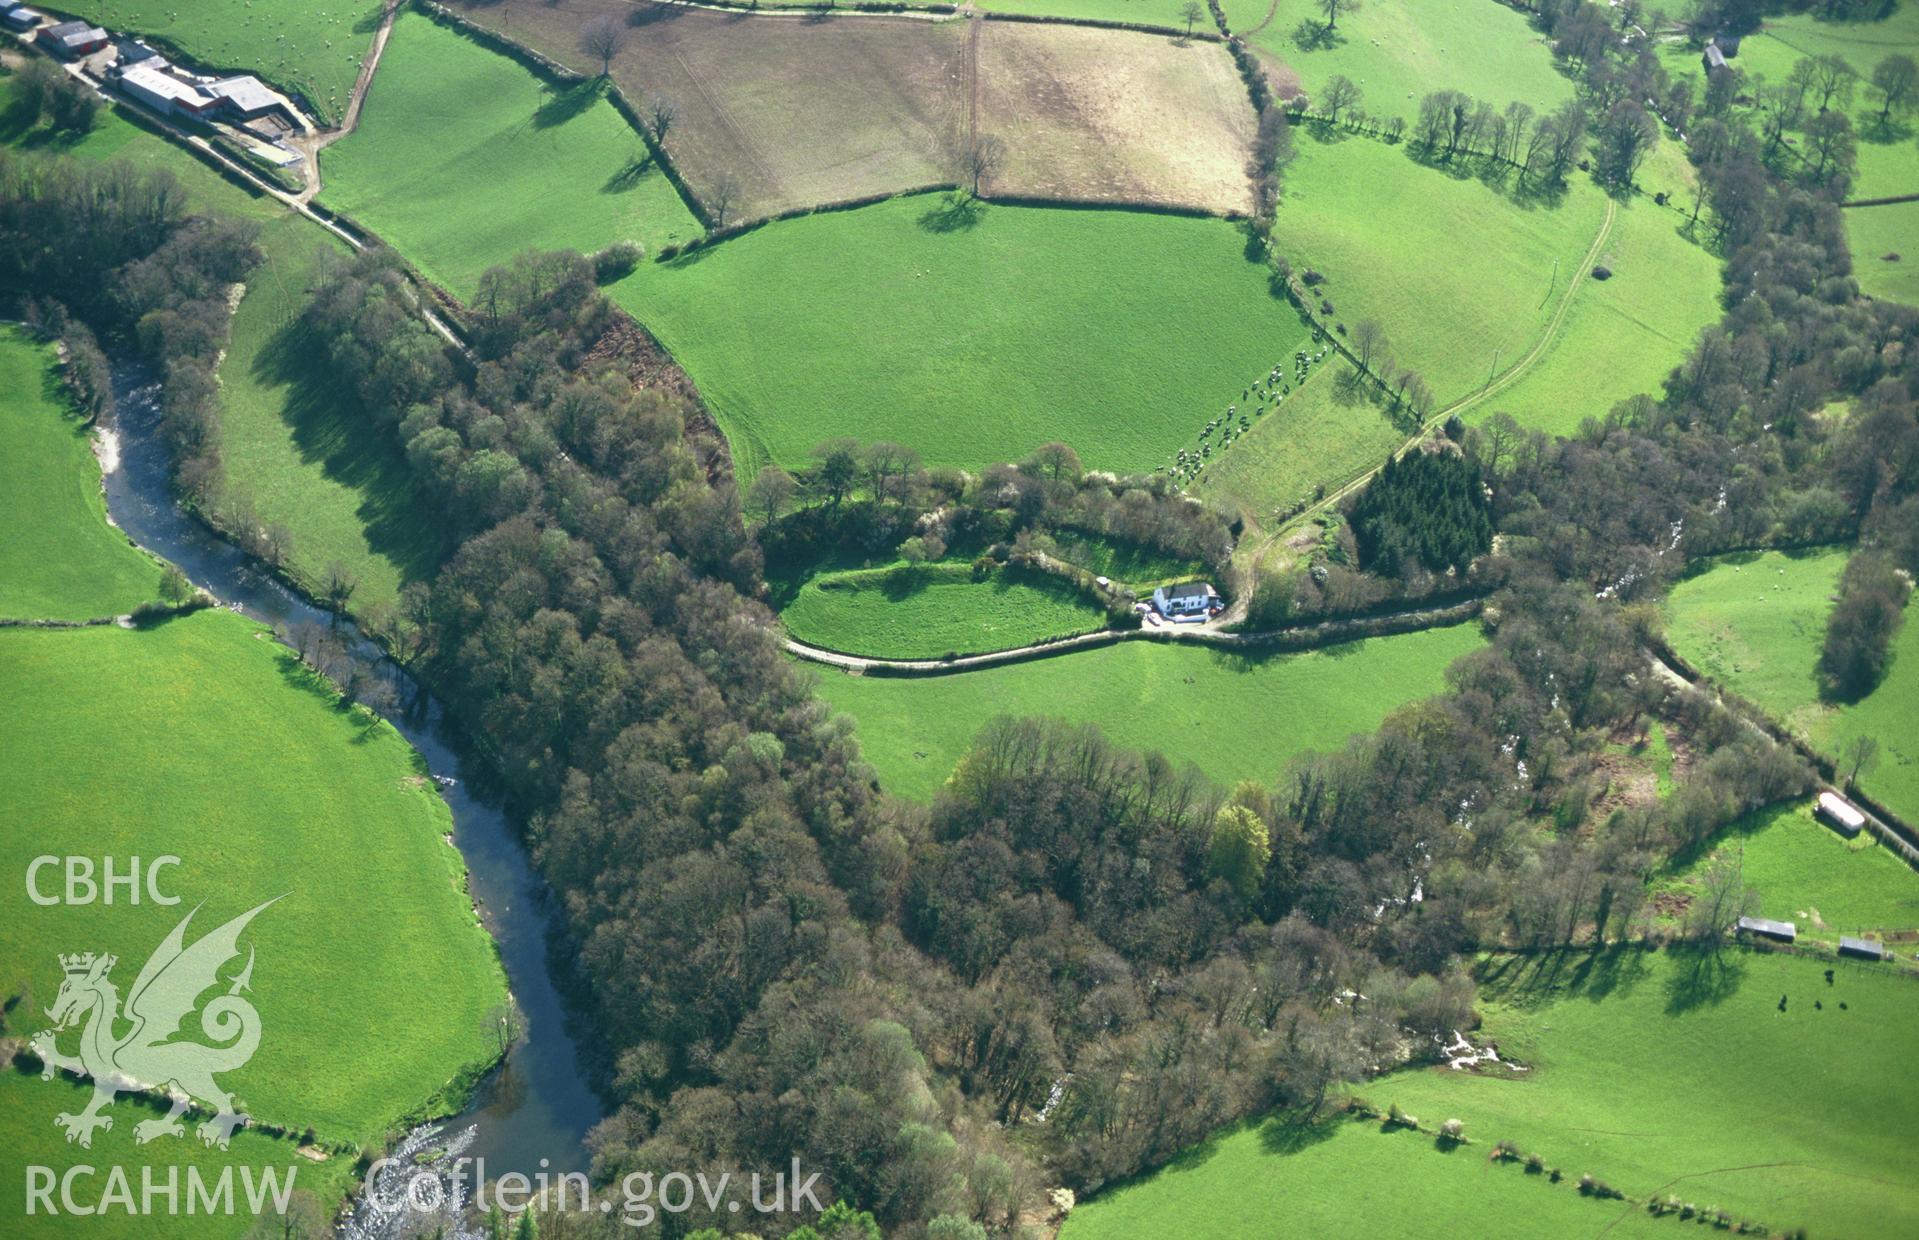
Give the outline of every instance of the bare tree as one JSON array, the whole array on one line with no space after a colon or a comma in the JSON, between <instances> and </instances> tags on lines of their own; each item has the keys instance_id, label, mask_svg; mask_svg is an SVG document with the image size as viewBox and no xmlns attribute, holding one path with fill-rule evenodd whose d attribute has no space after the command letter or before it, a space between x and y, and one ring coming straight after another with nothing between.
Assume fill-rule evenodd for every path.
<instances>
[{"instance_id":1,"label":"bare tree","mask_svg":"<svg viewBox=\"0 0 1919 1240\"><path fill-rule=\"evenodd\" d=\"M1361 8L1360 0L1318 0L1319 9L1326 14L1327 20L1325 30L1330 31L1335 29L1338 16L1342 13L1350 13Z\"/></svg>"},{"instance_id":2,"label":"bare tree","mask_svg":"<svg viewBox=\"0 0 1919 1240\"><path fill-rule=\"evenodd\" d=\"M969 141L961 153L960 163L961 179L970 184L972 195L977 197L982 193L982 183L999 170L1004 160L1004 146L997 137L992 135L978 135Z\"/></svg>"},{"instance_id":3,"label":"bare tree","mask_svg":"<svg viewBox=\"0 0 1919 1240\"><path fill-rule=\"evenodd\" d=\"M648 117L651 123L655 140L663 144L670 128L677 116L677 105L669 98L662 95L654 95L649 102Z\"/></svg>"},{"instance_id":4,"label":"bare tree","mask_svg":"<svg viewBox=\"0 0 1919 1240\"><path fill-rule=\"evenodd\" d=\"M1841 760L1847 771L1845 785L1850 788L1855 786L1862 773L1869 772L1876 764L1880 749L1878 738L1868 735L1858 735L1841 747Z\"/></svg>"},{"instance_id":5,"label":"bare tree","mask_svg":"<svg viewBox=\"0 0 1919 1240\"><path fill-rule=\"evenodd\" d=\"M609 15L591 20L582 27L579 38L578 48L583 54L601 60L600 77L609 76L611 60L625 47L628 36L627 27L615 17Z\"/></svg>"},{"instance_id":6,"label":"bare tree","mask_svg":"<svg viewBox=\"0 0 1919 1240\"><path fill-rule=\"evenodd\" d=\"M1369 318L1359 322L1352 331L1351 346L1362 370L1372 373L1372 363L1375 356L1385 348L1386 338L1383 326L1378 320Z\"/></svg>"},{"instance_id":7,"label":"bare tree","mask_svg":"<svg viewBox=\"0 0 1919 1240\"><path fill-rule=\"evenodd\" d=\"M731 174L722 172L715 180L707 194L707 204L715 228L723 228L726 224L729 212L739 194L739 185Z\"/></svg>"},{"instance_id":8,"label":"bare tree","mask_svg":"<svg viewBox=\"0 0 1919 1240\"><path fill-rule=\"evenodd\" d=\"M1188 39L1192 35L1194 26L1202 19L1205 13L1204 7L1196 0L1186 0L1179 11L1186 24L1186 32Z\"/></svg>"},{"instance_id":9,"label":"bare tree","mask_svg":"<svg viewBox=\"0 0 1919 1240\"><path fill-rule=\"evenodd\" d=\"M1342 112L1357 107L1362 97L1361 88L1344 75L1339 73L1328 80L1320 99L1322 116L1330 123L1337 124Z\"/></svg>"},{"instance_id":10,"label":"bare tree","mask_svg":"<svg viewBox=\"0 0 1919 1240\"><path fill-rule=\"evenodd\" d=\"M1717 946L1736 920L1750 911L1756 903L1755 895L1743 879L1743 851L1736 851L1711 861L1703 873L1700 893L1694 900L1689 911L1687 926L1689 937L1703 944Z\"/></svg>"},{"instance_id":11,"label":"bare tree","mask_svg":"<svg viewBox=\"0 0 1919 1240\"><path fill-rule=\"evenodd\" d=\"M797 483L785 470L776 465L768 464L758 471L751 488L751 504L759 513L763 522L769 524L778 517L797 491Z\"/></svg>"}]
</instances>

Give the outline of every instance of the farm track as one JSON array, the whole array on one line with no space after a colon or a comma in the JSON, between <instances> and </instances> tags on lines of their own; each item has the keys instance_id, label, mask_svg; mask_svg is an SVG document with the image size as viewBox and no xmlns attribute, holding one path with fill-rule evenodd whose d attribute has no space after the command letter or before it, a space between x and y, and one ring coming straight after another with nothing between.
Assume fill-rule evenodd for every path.
<instances>
[{"instance_id":1,"label":"farm track","mask_svg":"<svg viewBox=\"0 0 1919 1240\"><path fill-rule=\"evenodd\" d=\"M400 5L398 0L388 0L383 9L381 19L355 81L340 125L334 129L318 132L293 141L302 155L305 174L305 188L295 197L301 205L309 204L321 188L319 154L321 150L356 130L370 84L389 39Z\"/></svg>"},{"instance_id":2,"label":"farm track","mask_svg":"<svg viewBox=\"0 0 1919 1240\"><path fill-rule=\"evenodd\" d=\"M1416 608L1377 616L1337 619L1250 633L1228 632L1224 627L1231 613L1207 624L1153 629L1106 630L999 651L947 659L889 659L854 655L825 649L788 636L783 638L784 648L797 658L848 672L914 678L960 674L1133 641L1195 644L1254 652L1268 647L1277 652L1298 652L1366 637L1399 635L1459 623L1477 614L1483 601L1477 598L1443 607Z\"/></svg>"},{"instance_id":3,"label":"farm track","mask_svg":"<svg viewBox=\"0 0 1919 1240\"><path fill-rule=\"evenodd\" d=\"M1608 195L1601 225L1546 327L1530 350L1486 385L1450 403L1427 418L1392 455L1396 458L1405 454L1452 417L1511 387L1535 365L1557 340L1560 327L1570 312L1576 293L1591 272L1610 235L1617 215L1617 203ZM1280 540L1317 515L1332 508L1370 481L1383 465L1370 468L1328 494L1325 498L1274 529L1251 554L1250 563L1257 565Z\"/></svg>"}]
</instances>

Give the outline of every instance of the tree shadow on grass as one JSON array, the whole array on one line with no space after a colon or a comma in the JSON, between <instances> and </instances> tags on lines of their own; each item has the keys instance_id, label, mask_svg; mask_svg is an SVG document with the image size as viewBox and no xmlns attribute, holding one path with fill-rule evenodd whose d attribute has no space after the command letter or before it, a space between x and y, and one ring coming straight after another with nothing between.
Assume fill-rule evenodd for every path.
<instances>
[{"instance_id":1,"label":"tree shadow on grass","mask_svg":"<svg viewBox=\"0 0 1919 1240\"><path fill-rule=\"evenodd\" d=\"M645 151L632 157L613 173L602 187L602 193L622 193L637 187L653 169L654 161L650 151Z\"/></svg>"},{"instance_id":2,"label":"tree shadow on grass","mask_svg":"<svg viewBox=\"0 0 1919 1240\"><path fill-rule=\"evenodd\" d=\"M1666 1012L1677 1015L1702 1007L1717 1005L1738 991L1747 970L1742 953L1724 948L1702 947L1675 947L1668 950L1673 966L1666 983L1667 995Z\"/></svg>"},{"instance_id":3,"label":"tree shadow on grass","mask_svg":"<svg viewBox=\"0 0 1919 1240\"><path fill-rule=\"evenodd\" d=\"M1331 51L1345 45L1348 41L1344 33L1335 27L1310 19L1303 19L1294 29L1291 36L1293 45L1302 52Z\"/></svg>"},{"instance_id":4,"label":"tree shadow on grass","mask_svg":"<svg viewBox=\"0 0 1919 1240\"><path fill-rule=\"evenodd\" d=\"M981 222L986 212L984 205L969 195L961 194L944 195L940 203L921 214L917 220L919 227L928 232L942 234L971 230Z\"/></svg>"},{"instance_id":5,"label":"tree shadow on grass","mask_svg":"<svg viewBox=\"0 0 1919 1240\"><path fill-rule=\"evenodd\" d=\"M262 385L278 390L282 400L280 416L290 429L302 462L319 464L325 477L353 490L360 498L356 510L370 549L397 565L403 581L423 580L436 570L446 550L445 533L417 489L396 442L361 411L354 397L343 392L319 345L302 322L295 319L281 326L253 360L252 374ZM294 555L301 550L296 538Z\"/></svg>"},{"instance_id":6,"label":"tree shadow on grass","mask_svg":"<svg viewBox=\"0 0 1919 1240\"><path fill-rule=\"evenodd\" d=\"M1896 117L1887 119L1883 124L1877 116L1858 129L1858 137L1860 141L1874 145L1901 145L1912 139L1915 131L1913 124Z\"/></svg>"},{"instance_id":7,"label":"tree shadow on grass","mask_svg":"<svg viewBox=\"0 0 1919 1240\"><path fill-rule=\"evenodd\" d=\"M552 91L533 114L532 122L535 128L549 128L563 124L581 115L601 98L604 79L592 78L571 86Z\"/></svg>"},{"instance_id":8,"label":"tree shadow on grass","mask_svg":"<svg viewBox=\"0 0 1919 1240\"><path fill-rule=\"evenodd\" d=\"M1308 1119L1302 1111L1280 1111L1256 1122L1262 1149L1269 1153L1285 1155L1298 1153L1312 1146L1331 1139L1346 1118L1342 1113L1323 1109L1317 1118Z\"/></svg>"},{"instance_id":9,"label":"tree shadow on grass","mask_svg":"<svg viewBox=\"0 0 1919 1240\"><path fill-rule=\"evenodd\" d=\"M1483 994L1518 1008L1536 1008L1564 998L1575 997L1597 1002L1618 994L1628 993L1650 975L1649 948L1636 943L1617 943L1598 948L1573 948L1537 953L1513 953L1492 957L1476 973Z\"/></svg>"}]
</instances>

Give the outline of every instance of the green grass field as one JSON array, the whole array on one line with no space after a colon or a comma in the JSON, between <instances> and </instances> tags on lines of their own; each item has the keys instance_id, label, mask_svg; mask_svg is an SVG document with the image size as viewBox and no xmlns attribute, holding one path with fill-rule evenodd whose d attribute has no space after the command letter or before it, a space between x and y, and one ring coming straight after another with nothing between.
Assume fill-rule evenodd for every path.
<instances>
[{"instance_id":1,"label":"green grass field","mask_svg":"<svg viewBox=\"0 0 1919 1240\"><path fill-rule=\"evenodd\" d=\"M1614 272L1609 280L1585 280L1549 340L1546 335L1570 282L1604 225L1606 200L1597 188L1580 180L1556 203L1520 202L1481 183L1416 163L1402 147L1348 135L1331 139L1303 132L1277 220L1276 237L1297 270L1314 269L1327 278L1315 292L1335 307L1326 319L1350 326L1372 317L1384 324L1393 356L1423 372L1441 406L1462 399L1519 364L1527 367L1510 386L1474 404L1472 417L1504 408L1525 424L1562 432L1655 384L1685 353L1699 327L1717 317L1717 261L1676 234L1681 218L1644 200L1620 206L1596 261ZM1458 242L1476 231L1492 230L1500 245L1466 252Z\"/></svg>"},{"instance_id":2,"label":"green grass field","mask_svg":"<svg viewBox=\"0 0 1919 1240\"><path fill-rule=\"evenodd\" d=\"M1105 612L1072 587L1045 575L1001 569L985 582L973 581L970 563L956 562L910 568L905 565L818 574L802 586L780 615L789 632L798 639L828 649L880 658L937 658L947 653L972 654L1014 648L1047 639L1106 628Z\"/></svg>"},{"instance_id":3,"label":"green grass field","mask_svg":"<svg viewBox=\"0 0 1919 1240\"><path fill-rule=\"evenodd\" d=\"M282 216L262 229L266 262L254 272L233 320L231 344L221 369L226 493L249 504L262 525L283 525L292 535L287 571L314 592L332 562L343 563L359 581L354 604L391 603L405 582L432 576L444 551L439 517L420 498L398 441L368 421L350 392L337 383L299 320L321 261L344 262L344 246L300 217Z\"/></svg>"},{"instance_id":4,"label":"green grass field","mask_svg":"<svg viewBox=\"0 0 1919 1240\"><path fill-rule=\"evenodd\" d=\"M1195 483L1198 494L1240 507L1253 521L1266 521L1297 503L1312 499L1322 484L1331 488L1380 464L1408 438L1405 431L1395 426L1378 405L1352 389L1344 378L1353 372L1343 361L1322 365L1224 451L1215 453Z\"/></svg>"},{"instance_id":5,"label":"green grass field","mask_svg":"<svg viewBox=\"0 0 1919 1240\"><path fill-rule=\"evenodd\" d=\"M33 342L15 328L0 325L0 463L4 463L7 482L0 495L0 618L84 619L127 613L140 603L157 598L161 567L107 522L99 467L90 444L90 435L61 388L53 347Z\"/></svg>"},{"instance_id":6,"label":"green grass field","mask_svg":"<svg viewBox=\"0 0 1919 1240\"><path fill-rule=\"evenodd\" d=\"M1839 963L1828 986L1825 960L1730 949L1717 958L1620 948L1602 955L1496 961L1479 1005L1487 1021L1474 1040L1496 1039L1502 1055L1532 1069L1494 1079L1439 1069L1396 1074L1363 1090L1377 1106L1394 1103L1431 1124L1457 1116L1482 1155L1498 1140L1510 1140L1575 1178L1589 1172L1637 1198L1666 1193L1764 1222L1774 1235L1802 1225L1813 1235L1908 1236L1919 1226L1910 1159L1911 1114L1919 1101L1919 1085L1905 1068L1919 1009L1919 983L1884 966Z\"/></svg>"},{"instance_id":7,"label":"green grass field","mask_svg":"<svg viewBox=\"0 0 1919 1240\"><path fill-rule=\"evenodd\" d=\"M1715 839L1709 852L1661 885L1675 891L1697 890L1697 876L1712 854L1739 858L1745 882L1758 894L1760 915L1796 922L1801 941L1811 938L1835 947L1841 934L1919 929L1919 875L1868 832L1849 842L1815 820L1809 804L1775 807L1741 820Z\"/></svg>"},{"instance_id":8,"label":"green grass field","mask_svg":"<svg viewBox=\"0 0 1919 1240\"><path fill-rule=\"evenodd\" d=\"M1770 553L1729 556L1675 586L1667 602L1668 638L1676 651L1720 683L1756 703L1822 751L1834 755L1853 736L1872 735L1881 744L1877 763L1859 780L1865 790L1908 819L1919 818L1919 626L1909 614L1895 641L1893 666L1881 685L1861 702L1839 705L1820 701L1815 673L1832 599L1849 551L1838 548L1796 554Z\"/></svg>"},{"instance_id":9,"label":"green grass field","mask_svg":"<svg viewBox=\"0 0 1919 1240\"><path fill-rule=\"evenodd\" d=\"M1554 1186L1517 1168L1485 1163L1481 1151L1469 1145L1443 1151L1429 1134L1383 1131L1378 1123L1336 1117L1308 1130L1275 1121L1245 1125L1179 1157L1168 1169L1081 1201L1060 1232L1060 1240L1133 1240L1138 1237L1204 1236L1211 1240L1253 1240L1297 1236L1468 1236L1490 1240L1510 1240L1597 1235L1620 1214L1618 1207L1584 1200L1569 1183ZM1639 1234L1639 1221L1628 1217L1612 1236Z\"/></svg>"},{"instance_id":10,"label":"green grass field","mask_svg":"<svg viewBox=\"0 0 1919 1240\"><path fill-rule=\"evenodd\" d=\"M1139 593L1148 592L1155 585L1205 576L1207 568L1202 560L1183 559L1136 544L1068 530L1056 530L1053 535L1055 554L1061 559L1096 575L1103 575L1131 586Z\"/></svg>"},{"instance_id":11,"label":"green grass field","mask_svg":"<svg viewBox=\"0 0 1919 1240\"><path fill-rule=\"evenodd\" d=\"M1850 209L1844 213L1854 272L1862 290L1873 297L1919 305L1919 201L1894 204ZM1896 261L1888 261L1888 255L1898 255Z\"/></svg>"},{"instance_id":12,"label":"green grass field","mask_svg":"<svg viewBox=\"0 0 1919 1240\"><path fill-rule=\"evenodd\" d=\"M69 1146L52 1118L60 1112L76 1113L85 1106L91 1090L68 1077L58 1077L50 1083L16 1070L0 1072L0 1215L15 1221L9 1234L198 1240L252 1235L257 1218L246 1205L244 1168L256 1177L269 1173L330 1211L354 1185L353 1157L335 1154L317 1162L299 1153L295 1139L273 1139L251 1129L235 1132L228 1151L207 1148L197 1139L160 1146L137 1144L133 1132L135 1123L158 1114L125 1099L115 1109L121 1113L112 1129L96 1134L91 1151ZM112 1167L126 1167L136 1199L140 1191L139 1167L155 1158L156 1150L165 1150L165 1165L156 1171L156 1180L165 1183L168 1166L178 1168L180 1191L177 1210L170 1211L156 1198L157 1213L132 1218L122 1210L88 1218L67 1215L56 1189L51 1202L61 1216L48 1217L37 1202L34 1216L27 1216L26 1167L46 1167L58 1175L77 1163L96 1167L95 1174L76 1176L74 1197L83 1207L97 1204ZM236 1213L231 1216L185 1213L190 1170L211 1187L227 1168L231 1170Z\"/></svg>"},{"instance_id":13,"label":"green grass field","mask_svg":"<svg viewBox=\"0 0 1919 1240\"><path fill-rule=\"evenodd\" d=\"M589 254L617 240L637 241L649 251L698 236L700 229L663 173L642 159L645 145L593 83L548 90L523 66L424 16L407 12L398 19L355 132L322 152L323 202L370 226L429 277L462 297L470 296L482 271L528 248L571 248Z\"/></svg>"},{"instance_id":14,"label":"green grass field","mask_svg":"<svg viewBox=\"0 0 1919 1240\"><path fill-rule=\"evenodd\" d=\"M1758 1221L1774 1236L1803 1225L1814 1235L1905 1237L1919 1225L1919 1198L1911 1190L1909 1120L1919 1089L1904 1066L1919 1005L1919 983L1876 966L1838 965L1828 987L1821 960L1729 949L1716 961L1619 947L1600 956L1494 960L1480 995L1486 1025L1471 1036L1529 1071L1485 1076L1435 1068L1394 1073L1356 1088L1378 1108L1397 1104L1428 1131L1383 1133L1378 1122L1339 1120L1310 1134L1269 1122L1228 1133L1150 1178L1110 1190L1078 1207L1062 1233L1063 1240L1198 1233L1221 1238L1303 1234L1446 1234L1479 1236L1684 1235L1711 1229L1649 1215L1640 1203L1657 1193ZM1501 1139L1564 1173L1560 1185L1489 1157ZM1588 1172L1630 1195L1627 1201L1588 1201L1574 1186ZM1430 1133L1447 1118L1461 1118L1469 1144L1445 1151Z\"/></svg>"},{"instance_id":15,"label":"green grass field","mask_svg":"<svg viewBox=\"0 0 1919 1240\"><path fill-rule=\"evenodd\" d=\"M1457 89L1500 106L1517 100L1545 113L1573 96L1573 84L1556 70L1547 42L1516 9L1483 0L1373 0L1351 13L1342 13L1331 36L1324 33L1324 14L1313 0L1222 0L1230 29L1295 71L1308 96L1317 96L1331 77L1342 73L1364 91L1362 106L1371 113L1415 117L1421 96L1442 89Z\"/></svg>"},{"instance_id":16,"label":"green grass field","mask_svg":"<svg viewBox=\"0 0 1919 1240\"><path fill-rule=\"evenodd\" d=\"M816 444L838 435L897 440L918 449L929 463L970 468L1021 457L1049 439L1072 443L1090 468L1149 471L1165 464L1254 379L1289 359L1307 336L1294 310L1270 293L1264 269L1244 256L1244 235L1228 222L1134 212L986 206L958 213L945 195L926 195L772 224L683 259L648 266L613 288L617 299L656 332L692 376L727 433L742 477L769 460L800 467Z\"/></svg>"},{"instance_id":17,"label":"green grass field","mask_svg":"<svg viewBox=\"0 0 1919 1240\"><path fill-rule=\"evenodd\" d=\"M257 4L252 0L65 0L60 10L98 23L113 31L153 35L172 44L207 68L252 73L285 89L303 94L323 124L336 124L343 115L362 62L378 24L380 5L372 0L334 0L323 2L276 0Z\"/></svg>"},{"instance_id":18,"label":"green grass field","mask_svg":"<svg viewBox=\"0 0 1919 1240\"><path fill-rule=\"evenodd\" d=\"M1612 229L1595 262L1614 273L1608 280L1586 279L1546 352L1515 382L1470 408L1466 419L1477 422L1497 411L1509 412L1527 426L1561 436L1571 434L1586 417L1601 417L1617 402L1639 394L1657 396L1668 373L1685 358L1703 328L1719 319L1720 261L1680 233L1686 215L1657 205L1646 196L1619 203Z\"/></svg>"},{"instance_id":19,"label":"green grass field","mask_svg":"<svg viewBox=\"0 0 1919 1240\"><path fill-rule=\"evenodd\" d=\"M117 628L0 631L0 674L11 708L0 720L0 750L10 777L0 783L0 817L20 828L0 837L0 868L20 876L36 856L181 858L161 883L181 906L68 904L48 908L12 899L0 921L0 991L21 994L28 1012L50 1003L61 982L57 954L93 950L120 955L123 987L185 912L204 902L194 934L278 896L246 933L258 956L251 982L264 1033L257 1054L223 1080L261 1121L315 1127L325 1140L371 1143L497 1049L484 1018L507 994L491 940L473 917L459 855L446 840L451 815L411 749L387 723L337 706L335 696L256 624L216 610L136 632Z\"/></svg>"},{"instance_id":20,"label":"green grass field","mask_svg":"<svg viewBox=\"0 0 1919 1240\"><path fill-rule=\"evenodd\" d=\"M1486 186L1414 163L1404 148L1351 135L1326 139L1303 131L1276 221L1275 237L1297 271L1315 270L1326 278L1314 293L1335 307L1324 319L1350 327L1370 317L1384 324L1392 355L1422 371L1441 404L1462 397L1523 356L1539 339L1604 219L1604 198L1590 186L1575 186L1558 205L1523 207ZM1481 229L1499 238L1499 244L1463 249L1459 241Z\"/></svg>"},{"instance_id":21,"label":"green grass field","mask_svg":"<svg viewBox=\"0 0 1919 1240\"><path fill-rule=\"evenodd\" d=\"M1017 665L916 680L862 677L822 669L818 693L830 706L855 718L862 750L888 791L914 799L929 800L988 721L1001 714L1050 716L1099 724L1109 738L1125 748L1160 751L1177 764L1193 763L1214 781L1273 780L1287 760L1307 750L1336 750L1353 734L1372 731L1393 708L1443 691L1444 667L1483 642L1477 625L1467 625L1345 644L1307 653L1251 658L1207 648L1134 641Z\"/></svg>"}]
</instances>

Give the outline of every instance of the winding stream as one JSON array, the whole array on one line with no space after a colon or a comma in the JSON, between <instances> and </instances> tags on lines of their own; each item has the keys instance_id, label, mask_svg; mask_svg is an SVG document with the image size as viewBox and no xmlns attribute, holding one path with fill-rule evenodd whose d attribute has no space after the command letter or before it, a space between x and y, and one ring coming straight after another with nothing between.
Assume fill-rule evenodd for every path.
<instances>
[{"instance_id":1,"label":"winding stream","mask_svg":"<svg viewBox=\"0 0 1919 1240\"><path fill-rule=\"evenodd\" d=\"M454 1132L473 1131L461 1149L465 1157L483 1159L489 1178L512 1170L528 1175L584 1170L589 1160L583 1138L604 1112L582 1071L576 1046L565 1025L563 1006L549 972L547 950L548 913L542 903L542 885L504 809L482 797L466 777L439 704L346 620L339 627L358 654L379 662L401 690L395 707L383 713L425 759L452 812L454 841L466 862L471 893L495 939L524 1029L503 1065L482 1082L466 1112L443 1125ZM133 541L178 566L199 586L252 619L271 625L335 623L334 614L299 598L239 549L216 536L176 504L167 477L167 449L158 436L157 390L147 369L122 362L115 367L118 452L106 451L104 483L110 517Z\"/></svg>"}]
</instances>

